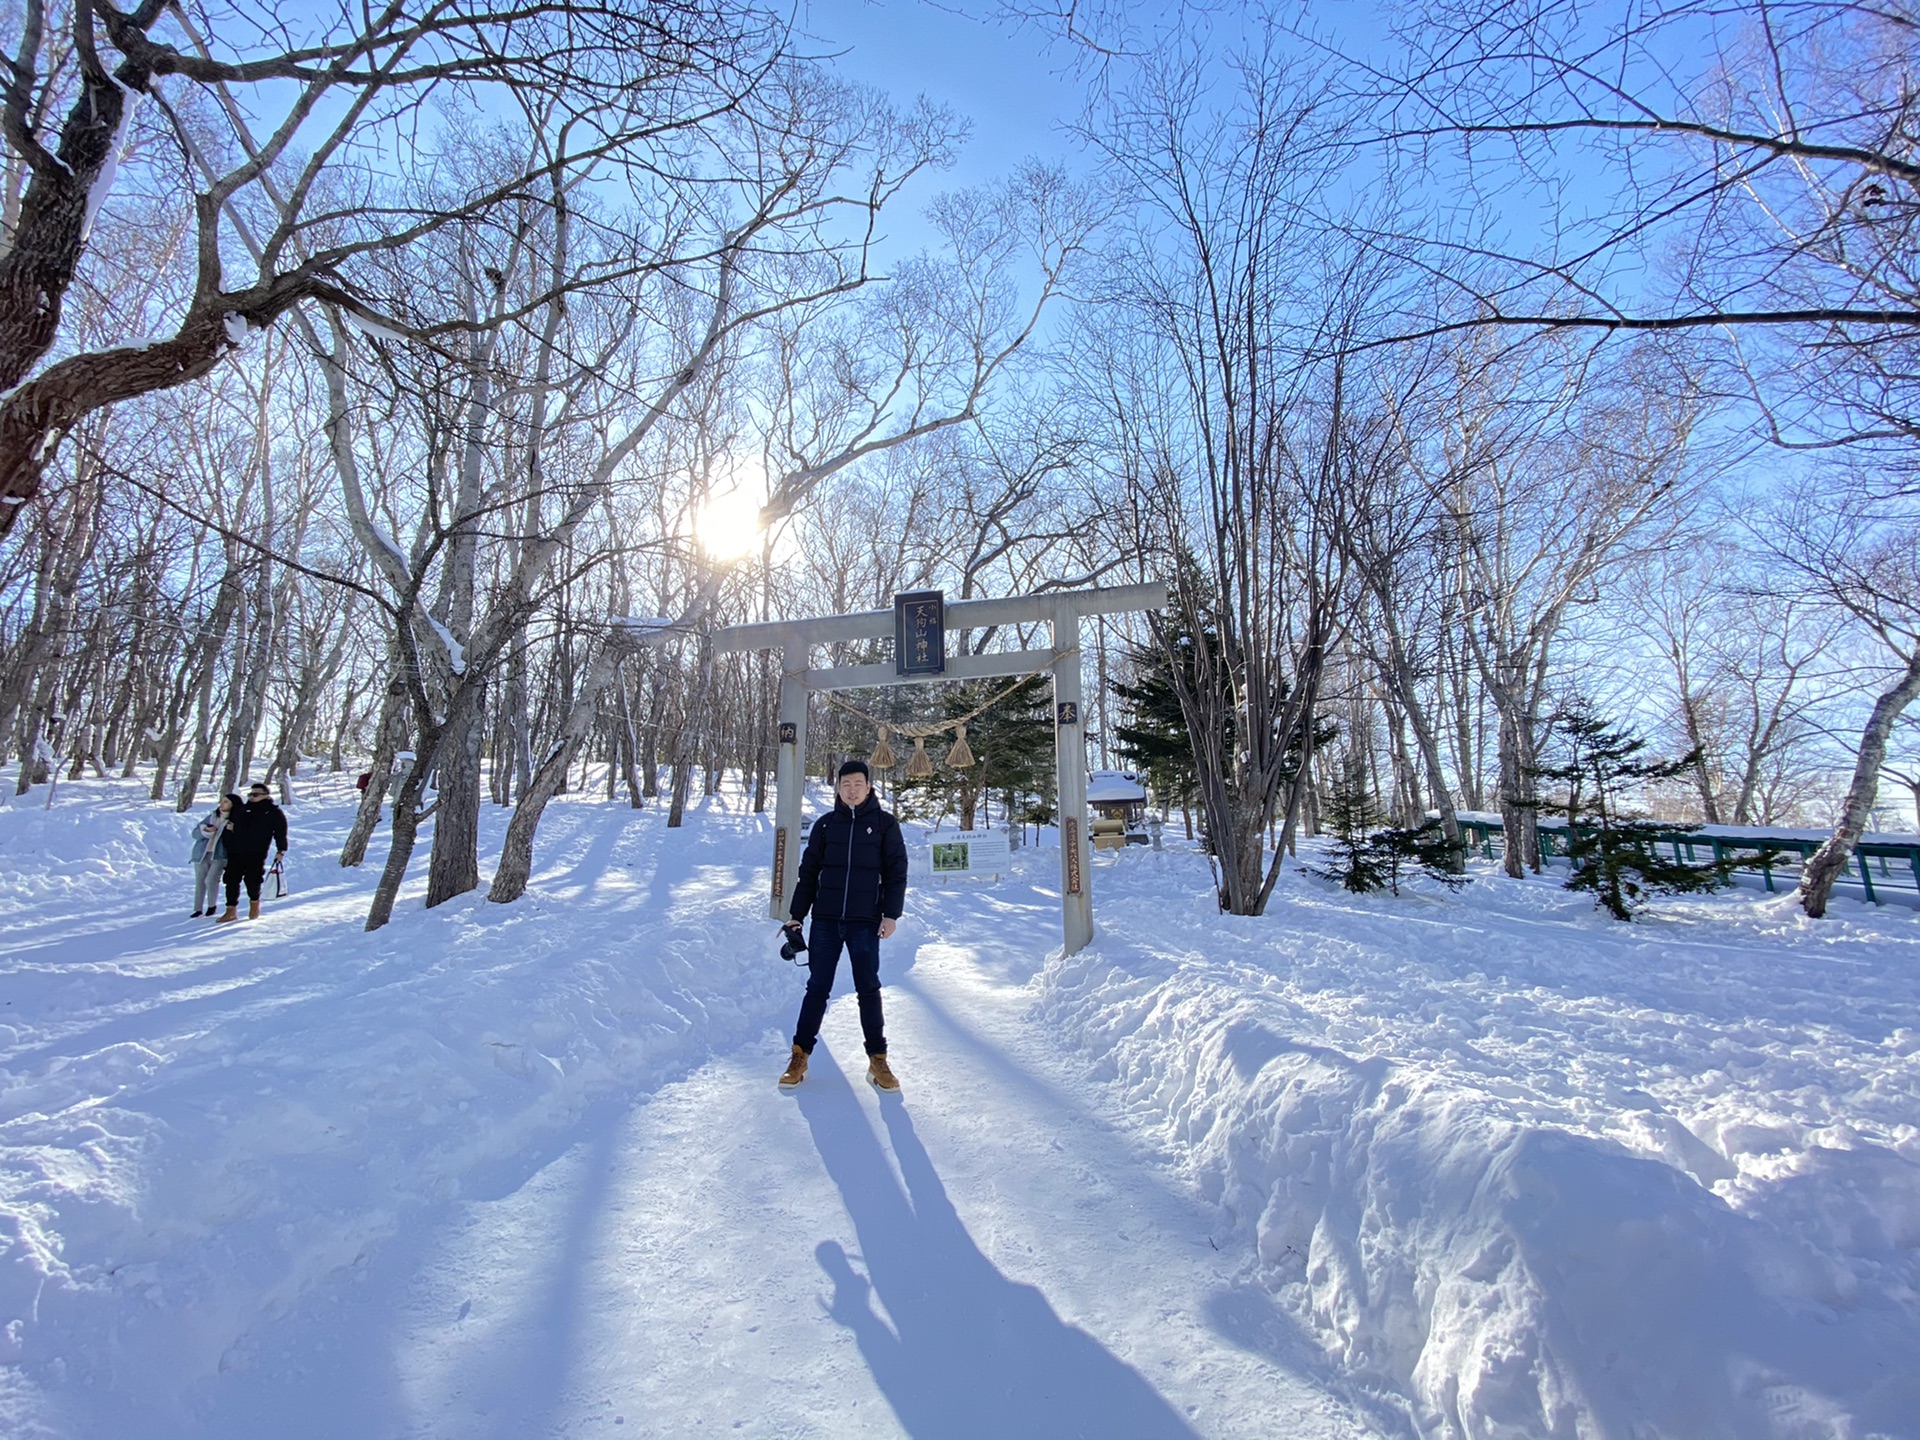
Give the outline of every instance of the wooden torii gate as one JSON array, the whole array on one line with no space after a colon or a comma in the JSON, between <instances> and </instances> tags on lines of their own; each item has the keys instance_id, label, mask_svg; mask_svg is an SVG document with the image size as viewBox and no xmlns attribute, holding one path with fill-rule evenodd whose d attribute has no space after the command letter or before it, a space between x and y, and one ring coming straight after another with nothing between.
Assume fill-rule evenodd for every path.
<instances>
[{"instance_id":1,"label":"wooden torii gate","mask_svg":"<svg viewBox=\"0 0 1920 1440\"><path fill-rule=\"evenodd\" d=\"M833 643L877 640L894 634L897 608L801 620L742 624L716 630L710 638L714 653L780 649L783 661L776 777L776 831L769 915L783 920L795 885L803 839L799 832L805 777L808 701L812 692L1026 675L1045 670L1051 672L1055 704L1057 809L1061 842L1061 887L1065 952L1071 955L1092 940L1091 856L1087 817L1083 682L1079 646L1079 623L1085 616L1165 608L1169 589L1163 581L1144 584L942 604L945 631L1048 622L1051 648L952 657L937 673L901 675L896 662L810 669L812 648Z\"/></svg>"}]
</instances>

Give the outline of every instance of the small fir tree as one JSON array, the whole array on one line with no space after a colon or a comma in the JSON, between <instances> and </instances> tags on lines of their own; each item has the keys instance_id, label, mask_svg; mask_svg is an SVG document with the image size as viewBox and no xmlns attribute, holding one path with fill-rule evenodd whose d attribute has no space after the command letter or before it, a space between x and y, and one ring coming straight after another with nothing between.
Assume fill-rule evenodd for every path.
<instances>
[{"instance_id":1,"label":"small fir tree","mask_svg":"<svg viewBox=\"0 0 1920 1440\"><path fill-rule=\"evenodd\" d=\"M1432 820L1418 827L1384 829L1370 836L1369 841L1386 874L1388 888L1397 895L1400 880L1408 868L1413 867L1455 891L1470 882L1461 865L1465 852L1465 843L1448 841L1439 820Z\"/></svg>"},{"instance_id":2,"label":"small fir tree","mask_svg":"<svg viewBox=\"0 0 1920 1440\"><path fill-rule=\"evenodd\" d=\"M1389 869L1372 839L1372 830L1384 817L1373 794L1366 767L1354 756L1342 760L1337 780L1323 801L1322 822L1333 838L1328 865L1308 867L1312 874L1337 882L1353 893L1367 893L1387 888L1390 882Z\"/></svg>"},{"instance_id":3,"label":"small fir tree","mask_svg":"<svg viewBox=\"0 0 1920 1440\"><path fill-rule=\"evenodd\" d=\"M1628 797L1648 782L1669 779L1690 771L1700 760L1697 750L1670 762L1641 758L1647 743L1628 729L1613 727L1584 704L1574 704L1551 716L1563 757L1562 763L1533 768L1534 776L1567 787L1564 807L1568 822L1568 853L1572 867L1566 888L1592 892L1597 906L1623 922L1633 918L1653 895L1709 892L1727 885L1735 862L1690 863L1677 859L1671 844L1686 828L1631 816L1627 811ZM1667 844L1669 853L1659 854L1659 844Z\"/></svg>"}]
</instances>

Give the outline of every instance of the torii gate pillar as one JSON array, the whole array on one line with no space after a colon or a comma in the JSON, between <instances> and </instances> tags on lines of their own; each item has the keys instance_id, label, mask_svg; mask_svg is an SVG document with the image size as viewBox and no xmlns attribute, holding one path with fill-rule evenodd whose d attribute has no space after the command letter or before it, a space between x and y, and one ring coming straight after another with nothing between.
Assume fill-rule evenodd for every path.
<instances>
[{"instance_id":1,"label":"torii gate pillar","mask_svg":"<svg viewBox=\"0 0 1920 1440\"><path fill-rule=\"evenodd\" d=\"M776 831L769 916L782 922L788 918L788 906L795 884L804 837L800 835L808 737L809 690L806 678L808 646L803 638L788 637L781 648L783 658L779 708L775 817Z\"/></svg>"},{"instance_id":2,"label":"torii gate pillar","mask_svg":"<svg viewBox=\"0 0 1920 1440\"><path fill-rule=\"evenodd\" d=\"M1079 612L1068 599L1055 603L1051 620L1051 636L1056 658L1053 668L1056 746L1057 814L1060 839L1064 950L1070 956L1092 941L1091 846L1087 816L1087 781L1082 670L1079 646Z\"/></svg>"},{"instance_id":3,"label":"torii gate pillar","mask_svg":"<svg viewBox=\"0 0 1920 1440\"><path fill-rule=\"evenodd\" d=\"M875 611L798 621L763 622L726 627L711 636L714 652L779 648L783 657L776 770L775 843L768 915L780 921L787 917L804 839L800 830L805 781L808 700L811 692L933 681L1018 676L1048 670L1053 680L1063 933L1066 954L1080 951L1092 940L1091 843L1088 824L1083 680L1079 646L1079 622L1083 616L1163 608L1168 602L1168 586L1154 583L1001 599L958 601L945 606L946 628L961 629L1045 622L1050 626L1051 649L957 656L949 662L944 675L901 680L890 663L809 670L812 646L875 639L892 634L892 611Z\"/></svg>"}]
</instances>

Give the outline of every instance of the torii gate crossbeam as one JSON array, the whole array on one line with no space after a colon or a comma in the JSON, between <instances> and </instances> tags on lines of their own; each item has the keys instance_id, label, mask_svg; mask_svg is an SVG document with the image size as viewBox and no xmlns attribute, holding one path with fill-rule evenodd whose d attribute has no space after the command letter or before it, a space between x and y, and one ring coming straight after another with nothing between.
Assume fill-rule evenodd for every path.
<instances>
[{"instance_id":1,"label":"torii gate crossbeam","mask_svg":"<svg viewBox=\"0 0 1920 1440\"><path fill-rule=\"evenodd\" d=\"M1044 621L1050 625L1051 648L953 657L942 675L902 678L891 664L810 669L811 649L829 643L879 639L893 635L893 611L879 610L800 620L744 624L722 628L710 636L714 652L780 649L783 659L776 774L776 837L769 914L784 920L787 900L797 882L809 695L813 692L1030 674L1046 668L1052 674L1055 705L1057 810L1061 840L1061 888L1065 953L1082 950L1092 939L1091 850L1087 819L1083 681L1079 647L1079 622L1084 616L1165 608L1169 589L1163 581L997 599L954 601L943 607L947 631Z\"/></svg>"}]
</instances>

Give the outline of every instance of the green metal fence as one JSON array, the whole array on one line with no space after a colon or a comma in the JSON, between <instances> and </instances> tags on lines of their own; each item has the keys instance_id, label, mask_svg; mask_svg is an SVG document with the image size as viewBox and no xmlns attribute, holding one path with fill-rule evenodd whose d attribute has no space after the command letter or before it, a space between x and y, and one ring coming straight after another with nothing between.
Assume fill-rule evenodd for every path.
<instances>
[{"instance_id":1,"label":"green metal fence","mask_svg":"<svg viewBox=\"0 0 1920 1440\"><path fill-rule=\"evenodd\" d=\"M1671 846L1675 858L1691 862L1749 859L1768 892L1782 888L1780 876L1787 875L1785 889L1798 884L1798 871L1824 842L1800 836L1743 828L1738 835L1698 832L1680 834L1657 843ZM1898 891L1905 902L1920 898L1920 842L1861 841L1854 849L1857 880L1869 902L1886 903L1881 891ZM1498 821L1461 818L1460 827L1470 850L1491 859L1504 852L1504 829ZM1543 861L1564 853L1568 822L1542 816L1537 822Z\"/></svg>"}]
</instances>

